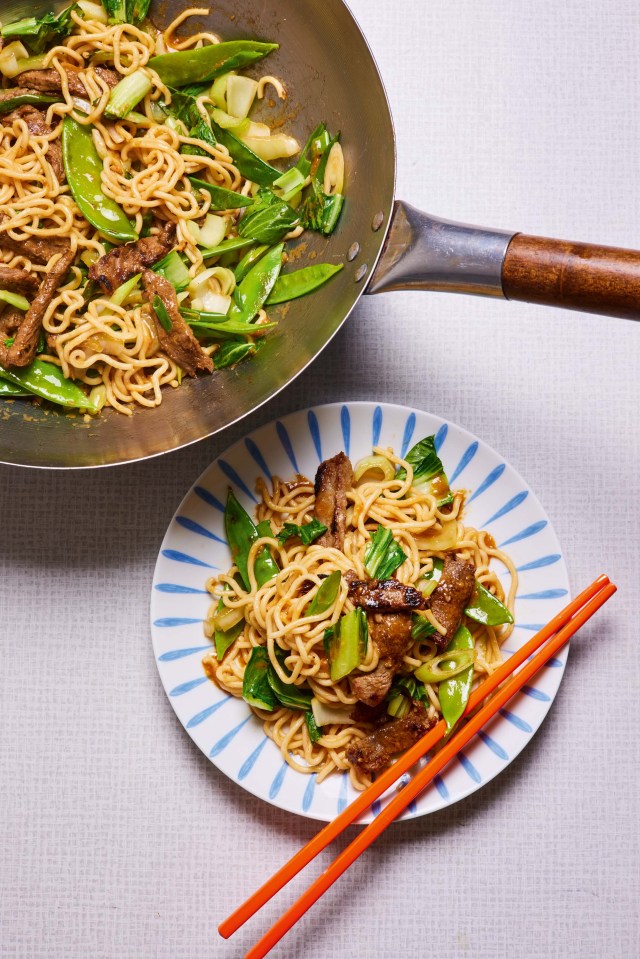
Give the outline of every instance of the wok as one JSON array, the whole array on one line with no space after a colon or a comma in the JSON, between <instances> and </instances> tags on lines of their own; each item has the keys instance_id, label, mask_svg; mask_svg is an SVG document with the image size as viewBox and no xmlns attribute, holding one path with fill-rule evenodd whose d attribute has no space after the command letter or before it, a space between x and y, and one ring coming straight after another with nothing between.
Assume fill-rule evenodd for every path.
<instances>
[{"instance_id":1,"label":"wok","mask_svg":"<svg viewBox=\"0 0 640 959\"><path fill-rule=\"evenodd\" d=\"M268 72L283 77L291 94L281 110L287 128L302 141L321 118L331 130L342 130L347 174L347 201L338 230L331 238L302 237L307 246L302 263L314 252L320 261L346 262L346 268L317 293L289 304L256 359L165 392L162 406L153 410L137 410L131 418L109 412L87 424L83 417L4 400L0 408L0 462L36 467L73 468L116 464L158 455L207 437L253 411L284 387L313 360L339 329L362 294L399 289L441 290L516 299L635 318L640 316L640 253L530 237L439 220L394 200L395 172L394 130L385 91L374 59L356 22L342 0L324 0L323 4L293 0L216 0L205 24L226 39L248 37L276 40L281 48L269 58ZM186 0L168 0L151 5L151 19L161 27L186 7ZM3 3L3 22L37 12L26 0Z\"/></svg>"}]
</instances>

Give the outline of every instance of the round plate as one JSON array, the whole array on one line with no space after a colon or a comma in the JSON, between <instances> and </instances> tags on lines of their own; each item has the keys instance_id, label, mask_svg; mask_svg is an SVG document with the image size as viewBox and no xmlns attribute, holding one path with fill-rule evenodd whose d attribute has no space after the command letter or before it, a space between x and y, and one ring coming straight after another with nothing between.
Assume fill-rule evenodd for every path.
<instances>
[{"instance_id":1,"label":"round plate","mask_svg":"<svg viewBox=\"0 0 640 959\"><path fill-rule=\"evenodd\" d=\"M325 822L335 817L355 796L346 774L334 774L318 786L315 775L298 774L284 763L277 745L265 737L261 724L244 702L221 692L204 674L200 660L212 648L202 631L210 600L204 585L209 576L230 566L230 554L224 537L223 506L229 484L249 512L256 506L255 483L258 475L288 477L300 472L312 478L320 461L343 449L354 462L370 452L373 445L389 446L403 455L415 441L436 433L436 444L452 487L471 490L465 513L466 524L490 531L501 548L508 550L518 569L519 585L515 609L516 627L502 652L508 657L569 601L568 575L557 537L539 501L518 474L496 452L462 428L429 414L396 405L359 402L312 407L263 426L232 446L211 464L185 496L167 531L156 564L151 601L153 647L161 679L174 710L192 739L222 772L251 793L283 809ZM524 748L550 708L564 672L566 649L537 675L533 684L524 688L406 811L403 818L424 815L467 796L499 773ZM377 802L359 821L368 822L380 810ZM506 587L509 574L500 564L498 569Z\"/></svg>"}]
</instances>

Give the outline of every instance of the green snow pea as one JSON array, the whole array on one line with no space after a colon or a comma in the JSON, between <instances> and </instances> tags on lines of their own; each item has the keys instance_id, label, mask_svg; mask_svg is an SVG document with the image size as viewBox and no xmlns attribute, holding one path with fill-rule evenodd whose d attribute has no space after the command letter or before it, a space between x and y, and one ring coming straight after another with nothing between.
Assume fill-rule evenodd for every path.
<instances>
[{"instance_id":1,"label":"green snow pea","mask_svg":"<svg viewBox=\"0 0 640 959\"><path fill-rule=\"evenodd\" d=\"M200 250L205 261L214 257L219 257L254 244L254 240L238 237L222 241L218 246Z\"/></svg>"},{"instance_id":2,"label":"green snow pea","mask_svg":"<svg viewBox=\"0 0 640 959\"><path fill-rule=\"evenodd\" d=\"M286 274L280 275L267 301L267 306L285 302L304 296L320 287L336 274L343 269L343 265L317 264Z\"/></svg>"},{"instance_id":3,"label":"green snow pea","mask_svg":"<svg viewBox=\"0 0 640 959\"><path fill-rule=\"evenodd\" d=\"M261 186L268 186L280 176L280 171L271 166L259 157L248 147L228 130L223 129L211 118L211 126L215 140L227 148L238 170L244 177Z\"/></svg>"},{"instance_id":4,"label":"green snow pea","mask_svg":"<svg viewBox=\"0 0 640 959\"><path fill-rule=\"evenodd\" d=\"M214 365L216 369L227 368L236 365L241 361L256 352L257 348L255 343L243 341L241 342L230 341L225 343L217 353L213 357Z\"/></svg>"},{"instance_id":5,"label":"green snow pea","mask_svg":"<svg viewBox=\"0 0 640 959\"><path fill-rule=\"evenodd\" d=\"M7 380L0 379L0 397L23 397L32 395L24 388Z\"/></svg>"},{"instance_id":6,"label":"green snow pea","mask_svg":"<svg viewBox=\"0 0 640 959\"><path fill-rule=\"evenodd\" d=\"M447 732L451 731L463 713L468 701L472 685L474 668L472 662L464 671L455 676L440 683L438 692L442 714L447 724ZM474 646L473 638L467 627L461 626L456 632L446 651L459 650L473 650ZM448 663L444 663L445 668Z\"/></svg>"},{"instance_id":7,"label":"green snow pea","mask_svg":"<svg viewBox=\"0 0 640 959\"><path fill-rule=\"evenodd\" d=\"M0 377L29 392L64 407L85 409L89 412L96 413L97 409L77 384L63 376L60 368L48 362L36 359L29 365L23 368L13 368L9 370L0 367Z\"/></svg>"},{"instance_id":8,"label":"green snow pea","mask_svg":"<svg viewBox=\"0 0 640 959\"><path fill-rule=\"evenodd\" d=\"M260 534L248 513L244 510L231 489L229 490L224 516L225 531L233 559L238 569L243 584L248 591L250 587L247 564L252 543ZM259 558L261 562L256 561L255 566L256 580L261 587L279 572L279 568L268 550L262 550Z\"/></svg>"},{"instance_id":9,"label":"green snow pea","mask_svg":"<svg viewBox=\"0 0 640 959\"><path fill-rule=\"evenodd\" d=\"M480 583L476 581L475 590L470 604L465 610L465 615L475 621L488 626L496 626L508 623L513 623L513 617L510 611L502 602Z\"/></svg>"},{"instance_id":10,"label":"green snow pea","mask_svg":"<svg viewBox=\"0 0 640 959\"><path fill-rule=\"evenodd\" d=\"M243 68L261 59L278 48L278 44L246 40L237 40L213 44L199 48L168 53L153 57L149 62L149 67L155 71L166 85L178 87L194 84L202 84L212 81L218 76L229 71Z\"/></svg>"},{"instance_id":11,"label":"green snow pea","mask_svg":"<svg viewBox=\"0 0 640 959\"><path fill-rule=\"evenodd\" d=\"M234 272L236 283L240 283L254 264L271 248L267 245L259 245L249 250L240 260Z\"/></svg>"},{"instance_id":12,"label":"green snow pea","mask_svg":"<svg viewBox=\"0 0 640 959\"><path fill-rule=\"evenodd\" d=\"M138 239L137 233L119 205L103 193L101 185L101 177L103 165L95 147L90 127L79 124L68 115L64 120L62 136L63 156L66 177L74 199L86 220L105 237L115 243L134 241Z\"/></svg>"},{"instance_id":13,"label":"green snow pea","mask_svg":"<svg viewBox=\"0 0 640 959\"><path fill-rule=\"evenodd\" d=\"M249 271L235 291L236 303L232 303L229 313L229 318L234 320L241 319L246 322L252 320L263 306L272 290L278 278L282 264L282 256L284 244L280 243L263 256Z\"/></svg>"},{"instance_id":14,"label":"green snow pea","mask_svg":"<svg viewBox=\"0 0 640 959\"><path fill-rule=\"evenodd\" d=\"M19 92L13 97L7 98L0 101L0 115L10 112L24 105L32 105L38 107L44 107L60 101L61 97L50 96L42 94Z\"/></svg>"},{"instance_id":15,"label":"green snow pea","mask_svg":"<svg viewBox=\"0 0 640 959\"><path fill-rule=\"evenodd\" d=\"M209 183L192 176L188 178L194 190L205 190L210 194L211 200L210 211L220 211L236 209L251 206L253 202L252 198L243 196L238 193Z\"/></svg>"},{"instance_id":16,"label":"green snow pea","mask_svg":"<svg viewBox=\"0 0 640 959\"><path fill-rule=\"evenodd\" d=\"M200 322L196 319L190 319L188 311L183 311L183 315L196 335L205 338L226 340L244 336L254 336L258 331L261 333L278 325L274 323L262 324L258 327L242 321L229 320L226 316L221 316L217 322L204 320ZM200 314L204 318L207 314ZM212 318L216 314L209 314Z\"/></svg>"},{"instance_id":17,"label":"green snow pea","mask_svg":"<svg viewBox=\"0 0 640 959\"><path fill-rule=\"evenodd\" d=\"M334 604L339 592L341 580L341 574L340 570L335 570L322 582L315 596L306 611L305 615L310 616L325 612Z\"/></svg>"}]
</instances>

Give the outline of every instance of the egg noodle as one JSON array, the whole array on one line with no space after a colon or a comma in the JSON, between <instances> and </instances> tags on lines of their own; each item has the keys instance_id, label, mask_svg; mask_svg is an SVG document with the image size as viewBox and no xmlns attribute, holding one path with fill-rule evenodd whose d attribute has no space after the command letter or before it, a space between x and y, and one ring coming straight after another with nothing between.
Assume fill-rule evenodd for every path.
<instances>
[{"instance_id":1,"label":"egg noodle","mask_svg":"<svg viewBox=\"0 0 640 959\"><path fill-rule=\"evenodd\" d=\"M190 16L208 14L207 9L189 8L160 33L146 23L144 29L126 23L110 24L71 13L76 29L63 43L48 50L42 67L56 70L62 79L63 102L52 104L45 113L52 133L39 136L31 135L23 118L0 117L0 228L17 241L52 237L65 239L86 265L108 252L98 232L84 219L66 183L60 184L46 153L51 143L61 139L63 118L69 114L80 124L93 126L93 141L103 162L102 191L122 207L139 235L151 213L156 226L170 220L177 224L179 248L187 255L192 279L203 269L203 257L189 226L206 216L211 203L209 195L190 186L189 175L246 195L252 192L253 184L241 176L225 147L189 138L179 124L167 125L157 101L171 101L171 93L148 63L154 55L221 42L213 33L199 32L179 42L174 33ZM135 404L148 408L161 404L163 385L179 386L182 373L174 360L159 350L158 339L140 291L134 291L123 306L115 305L106 294L85 303L86 272L77 264L47 309L43 324L49 350L39 357L60 366L65 376L87 384L95 402L129 414ZM106 64L123 77L143 69L153 86L136 110L134 118L110 122L102 116L112 91L94 67ZM42 275L49 268L30 261L27 256L3 251L0 262ZM68 69L75 70L89 97L81 102L69 92ZM286 94L281 82L267 75L258 82L258 98L269 84L280 98ZM211 291L228 294L224 278L210 278ZM205 119L210 97L202 94L196 101ZM182 147L198 146L198 155L181 153ZM230 233L239 214L227 212ZM210 355L220 347L214 344L202 347ZM261 309L257 319L258 331L266 316Z\"/></svg>"},{"instance_id":2,"label":"egg noodle","mask_svg":"<svg viewBox=\"0 0 640 959\"><path fill-rule=\"evenodd\" d=\"M347 678L332 683L323 642L324 631L354 607L348 595L348 583L342 575L338 597L329 609L314 616L304 615L323 580L334 571L354 571L359 580L367 578L364 566L366 549L379 523L390 530L407 557L393 577L410 586L433 569L433 561L446 555L437 545L443 531L455 524L454 546L446 550L475 564L475 577L512 611L519 580L512 559L496 546L491 534L464 525L465 491L455 491L452 504L439 510L435 496L412 489L413 467L388 449L375 448L374 453L384 457L392 466L406 469L406 477L381 480L366 472L348 493L344 550L316 545L305 546L296 538L281 544L275 538L261 537L252 544L247 567L252 588L246 591L236 580L237 567L208 581L207 588L215 599L204 628L210 639L214 633L213 621L220 596L225 607L243 611L244 629L219 663L213 653L204 659L205 671L220 688L237 697L242 697L243 677L253 646L266 646L272 666L283 683L300 685L305 682L319 701L336 706L357 704ZM285 761L300 773L317 773L318 783L335 771L348 771L353 787L362 790L371 782L368 775L350 765L345 754L350 743L369 734L372 726L361 723L323 727L321 739L311 742L303 710L279 708L272 712L253 709L263 724L265 733L277 744ZM269 520L276 534L286 522L303 525L314 516L314 483L301 476L291 483L274 476L271 489L259 478L256 487L261 499L256 512L257 521ZM493 671L502 661L500 647L513 630L513 625L491 627L469 622L475 649L474 684ZM409 674L435 655L437 645L429 639L414 642L403 657L400 672ZM257 587L254 565L257 556L267 544L282 571L262 588ZM379 654L370 640L359 671L365 673L376 669ZM426 684L432 717L440 713L437 684ZM506 596L496 570L489 567L495 559L509 571L509 589ZM286 653L285 671L275 654L277 647ZM442 628L428 611L426 615L439 632Z\"/></svg>"}]
</instances>

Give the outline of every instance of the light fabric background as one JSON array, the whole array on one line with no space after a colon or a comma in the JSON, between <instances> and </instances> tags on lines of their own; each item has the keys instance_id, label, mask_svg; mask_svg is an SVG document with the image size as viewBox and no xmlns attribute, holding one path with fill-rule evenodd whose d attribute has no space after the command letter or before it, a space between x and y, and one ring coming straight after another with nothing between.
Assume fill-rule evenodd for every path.
<instances>
[{"instance_id":1,"label":"light fabric background","mask_svg":"<svg viewBox=\"0 0 640 959\"><path fill-rule=\"evenodd\" d=\"M249 428L312 402L373 398L414 405L457 421L503 453L535 489L556 525L576 591L603 569L619 584L619 594L575 643L559 696L536 739L502 775L465 801L438 814L392 828L272 953L280 959L361 959L436 956L440 959L633 959L640 954L638 806L638 613L640 329L631 322L437 294L392 294L366 300L318 361L289 389L245 423L210 441L146 464L76 475L0 469L2 572L0 579L0 800L0 955L14 959L190 959L239 957L304 886L304 876L230 943L216 938L217 922L314 833L318 824L278 812L224 779L180 729L158 680L149 638L148 601L153 565L165 528L184 491L214 456ZM409 2L351 0L353 8L378 58L398 127L398 195L443 216L537 233L640 247L639 113L640 87L640 7L632 0L586 4L581 0ZM330 861L327 853L308 876Z\"/></svg>"}]
</instances>

